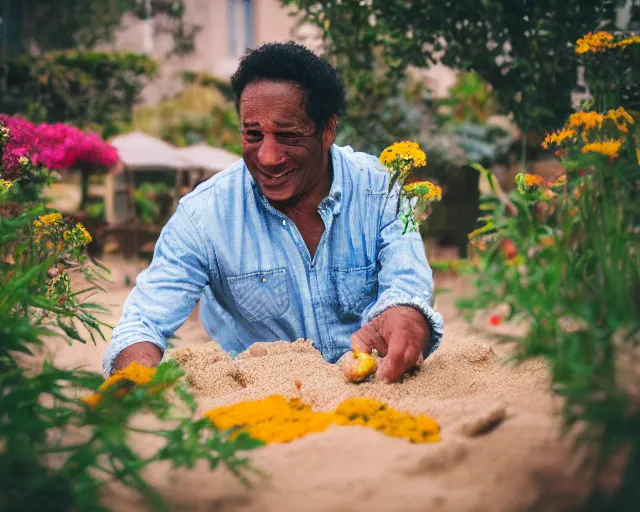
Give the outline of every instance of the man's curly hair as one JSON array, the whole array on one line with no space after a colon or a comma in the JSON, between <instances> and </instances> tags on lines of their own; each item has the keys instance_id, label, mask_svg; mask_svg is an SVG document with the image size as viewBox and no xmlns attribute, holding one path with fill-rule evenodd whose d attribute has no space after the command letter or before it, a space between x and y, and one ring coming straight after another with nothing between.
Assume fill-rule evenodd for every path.
<instances>
[{"instance_id":1,"label":"man's curly hair","mask_svg":"<svg viewBox=\"0 0 640 512\"><path fill-rule=\"evenodd\" d=\"M292 82L298 84L305 93L305 103L308 116L315 122L317 131L322 130L328 121L334 114L340 116L344 114L346 109L345 89L342 81L336 70L328 62L300 44L291 41L284 43L267 43L254 50L249 50L241 60L238 68L231 78L231 84L238 113L241 94L249 83L261 80L270 80L280 82Z\"/></svg>"}]
</instances>

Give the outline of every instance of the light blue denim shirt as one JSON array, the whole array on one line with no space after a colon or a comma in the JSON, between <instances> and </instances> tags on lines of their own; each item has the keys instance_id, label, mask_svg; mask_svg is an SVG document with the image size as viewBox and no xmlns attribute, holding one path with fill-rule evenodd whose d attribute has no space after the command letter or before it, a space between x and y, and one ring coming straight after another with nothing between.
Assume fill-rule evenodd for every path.
<instances>
[{"instance_id":1,"label":"light blue denim shirt","mask_svg":"<svg viewBox=\"0 0 640 512\"><path fill-rule=\"evenodd\" d=\"M108 375L117 356L125 347L148 340L164 351L168 339L188 317L200 298L200 315L208 334L230 353L239 353L258 341L309 339L328 362L334 362L350 348L350 335L391 306L408 305L422 311L430 326L433 345L437 347L443 333L443 318L433 308L433 281L421 238L417 232L402 234L403 222L396 217L396 199L385 200L389 176L375 157L333 145L331 149L334 175L330 193L317 207L326 227L313 260L294 222L272 207L251 176L242 160L202 184L180 201L177 210L162 230L150 266L138 276L136 285L127 299L121 320L115 329L104 358L103 369Z\"/></svg>"}]
</instances>

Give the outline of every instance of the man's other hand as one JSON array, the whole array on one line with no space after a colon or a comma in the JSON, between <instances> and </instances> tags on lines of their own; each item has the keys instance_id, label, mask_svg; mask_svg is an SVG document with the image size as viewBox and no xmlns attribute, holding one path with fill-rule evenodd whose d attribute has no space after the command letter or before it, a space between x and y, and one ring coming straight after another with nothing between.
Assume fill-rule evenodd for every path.
<instances>
[{"instance_id":1,"label":"man's other hand","mask_svg":"<svg viewBox=\"0 0 640 512\"><path fill-rule=\"evenodd\" d=\"M430 328L422 313L409 306L394 306L386 310L353 334L351 338L351 343L354 350L370 353L374 348L383 357L376 375L377 380L392 382L398 381L407 370L415 366L419 361L430 340Z\"/></svg>"},{"instance_id":2,"label":"man's other hand","mask_svg":"<svg viewBox=\"0 0 640 512\"><path fill-rule=\"evenodd\" d=\"M129 346L120 352L115 361L113 367L113 371L121 370L133 362L137 362L141 365L149 367L157 367L162 358L162 351L154 344L150 342L140 342Z\"/></svg>"}]
</instances>

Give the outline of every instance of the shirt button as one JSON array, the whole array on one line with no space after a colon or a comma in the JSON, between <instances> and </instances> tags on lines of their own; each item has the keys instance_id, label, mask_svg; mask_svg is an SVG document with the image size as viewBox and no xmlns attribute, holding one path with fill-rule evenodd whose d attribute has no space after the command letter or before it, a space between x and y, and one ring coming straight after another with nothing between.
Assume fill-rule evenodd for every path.
<instances>
[{"instance_id":1,"label":"shirt button","mask_svg":"<svg viewBox=\"0 0 640 512\"><path fill-rule=\"evenodd\" d=\"M262 277L261 280L262 283L264 283L268 282L268 277Z\"/></svg>"}]
</instances>

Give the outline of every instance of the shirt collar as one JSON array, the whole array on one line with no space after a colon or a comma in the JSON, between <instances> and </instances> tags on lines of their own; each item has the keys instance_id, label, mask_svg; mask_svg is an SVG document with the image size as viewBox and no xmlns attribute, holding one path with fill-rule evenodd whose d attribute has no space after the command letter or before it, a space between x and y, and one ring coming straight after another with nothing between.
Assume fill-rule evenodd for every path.
<instances>
[{"instance_id":1,"label":"shirt collar","mask_svg":"<svg viewBox=\"0 0 640 512\"><path fill-rule=\"evenodd\" d=\"M318 208L320 210L326 209L332 212L334 216L340 213L343 191L344 175L343 177L344 167L343 157L338 147L335 144L330 147L333 169L333 181L328 196L321 201ZM248 171L245 163L245 171L248 179L251 183L252 187L260 202L270 213L276 213L276 211L265 196L256 182Z\"/></svg>"}]
</instances>

